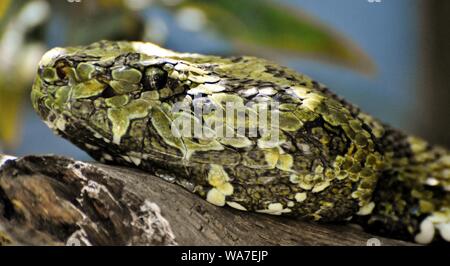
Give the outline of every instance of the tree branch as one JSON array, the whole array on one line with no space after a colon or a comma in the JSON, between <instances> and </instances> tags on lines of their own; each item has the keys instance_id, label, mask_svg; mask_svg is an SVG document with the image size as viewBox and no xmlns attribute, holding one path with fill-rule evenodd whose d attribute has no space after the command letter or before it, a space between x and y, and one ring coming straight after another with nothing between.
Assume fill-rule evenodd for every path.
<instances>
[{"instance_id":1,"label":"tree branch","mask_svg":"<svg viewBox=\"0 0 450 266\"><path fill-rule=\"evenodd\" d=\"M212 205L177 185L169 183L157 177L132 169L80 162L62 157L50 156L28 156L7 162L0 167L0 244L67 245L256 245L366 245L368 238L378 238L383 245L412 245L410 243L371 235L352 225L328 225L309 223L298 219L243 212L228 208L220 208Z\"/></svg>"}]
</instances>

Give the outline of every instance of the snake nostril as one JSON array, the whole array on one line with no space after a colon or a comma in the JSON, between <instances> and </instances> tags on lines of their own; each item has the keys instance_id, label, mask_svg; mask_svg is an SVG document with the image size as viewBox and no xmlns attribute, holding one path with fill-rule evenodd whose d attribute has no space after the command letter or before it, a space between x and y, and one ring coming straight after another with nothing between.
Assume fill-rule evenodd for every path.
<instances>
[{"instance_id":1,"label":"snake nostril","mask_svg":"<svg viewBox=\"0 0 450 266\"><path fill-rule=\"evenodd\" d=\"M46 67L44 68L40 68L38 72L38 73L42 78L45 82L50 83L52 83L58 80L59 78L56 73L56 70L53 68Z\"/></svg>"},{"instance_id":2,"label":"snake nostril","mask_svg":"<svg viewBox=\"0 0 450 266\"><path fill-rule=\"evenodd\" d=\"M66 68L71 66L69 64L66 60L58 60L55 64L56 74L57 72L58 77L62 80L66 79L67 77L67 73Z\"/></svg>"}]
</instances>

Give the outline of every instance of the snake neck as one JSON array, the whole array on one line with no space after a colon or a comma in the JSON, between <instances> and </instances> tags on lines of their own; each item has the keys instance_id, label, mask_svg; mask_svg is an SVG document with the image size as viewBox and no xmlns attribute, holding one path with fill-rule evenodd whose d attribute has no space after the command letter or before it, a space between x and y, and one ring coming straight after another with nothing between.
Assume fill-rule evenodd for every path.
<instances>
[{"instance_id":1,"label":"snake neck","mask_svg":"<svg viewBox=\"0 0 450 266\"><path fill-rule=\"evenodd\" d=\"M450 236L450 152L445 148L434 146L419 138L408 136L396 131L392 130L383 143L386 152L386 156L391 158L390 164L382 173L372 197L375 207L370 216L357 218L359 222L370 230L380 232L392 236L410 235L412 239L420 243L429 243L437 238L447 240Z\"/></svg>"}]
</instances>

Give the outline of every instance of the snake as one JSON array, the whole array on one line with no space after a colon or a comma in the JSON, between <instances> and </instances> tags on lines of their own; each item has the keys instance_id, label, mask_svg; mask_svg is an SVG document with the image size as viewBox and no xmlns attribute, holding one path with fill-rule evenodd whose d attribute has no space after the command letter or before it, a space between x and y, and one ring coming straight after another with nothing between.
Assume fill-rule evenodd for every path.
<instances>
[{"instance_id":1,"label":"snake","mask_svg":"<svg viewBox=\"0 0 450 266\"><path fill-rule=\"evenodd\" d=\"M251 56L219 56L176 52L148 42L114 41L103 40L85 46L57 47L46 52L40 61L31 92L32 105L44 122L58 135L70 141L98 161L109 164L137 168L184 187L212 204L249 212L296 217L320 223L354 223L375 234L425 244L450 242L450 154L448 150L392 127L369 115L331 91L328 87L299 72L264 59Z\"/></svg>"}]
</instances>

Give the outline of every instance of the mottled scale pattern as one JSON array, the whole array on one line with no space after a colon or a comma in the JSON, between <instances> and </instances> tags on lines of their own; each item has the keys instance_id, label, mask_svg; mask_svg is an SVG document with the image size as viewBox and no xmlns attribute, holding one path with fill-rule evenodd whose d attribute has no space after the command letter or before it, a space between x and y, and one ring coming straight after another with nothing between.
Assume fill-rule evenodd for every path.
<instances>
[{"instance_id":1,"label":"mottled scale pattern","mask_svg":"<svg viewBox=\"0 0 450 266\"><path fill-rule=\"evenodd\" d=\"M239 210L309 218L314 221L329 222L352 221L371 231L390 236L425 243L450 241L450 155L447 149L430 145L422 139L410 136L382 123L336 95L323 85L302 74L263 59L245 56L228 58L170 51L150 43L100 41L87 46L55 48L46 53L41 60L32 90L32 102L35 110L55 133L69 140L101 162L136 167L182 186L218 206L228 206ZM233 123L224 118L217 120L217 109L225 110L229 103L244 105L249 116L240 127L248 131L255 126L255 121L264 120L262 104L279 104L276 112L280 122L275 129L268 127L254 135L241 134ZM181 117L205 132L210 131L209 125L221 122L224 130L232 130L234 137L199 137L173 134L171 125ZM200 116L195 114L196 107L203 109Z\"/></svg>"}]
</instances>

